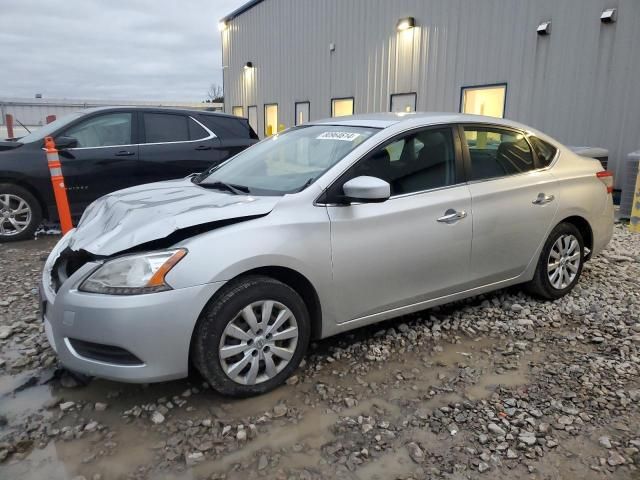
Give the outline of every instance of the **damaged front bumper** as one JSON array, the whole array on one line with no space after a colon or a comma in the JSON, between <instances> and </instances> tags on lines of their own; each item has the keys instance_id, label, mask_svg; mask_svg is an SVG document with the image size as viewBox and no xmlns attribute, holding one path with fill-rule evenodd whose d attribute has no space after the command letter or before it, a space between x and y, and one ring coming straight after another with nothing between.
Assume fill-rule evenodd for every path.
<instances>
[{"instance_id":1,"label":"damaged front bumper","mask_svg":"<svg viewBox=\"0 0 640 480\"><path fill-rule=\"evenodd\" d=\"M190 342L193 330L202 309L224 282L213 283L148 294L124 296L95 294L79 291L78 286L98 266L97 262L88 262L76 271L55 291L51 277L52 268L61 252L68 246L69 234L60 241L46 262L40 287L41 312L48 340L64 366L72 370L99 377L128 382L152 382L181 378L188 374Z\"/></svg>"}]
</instances>

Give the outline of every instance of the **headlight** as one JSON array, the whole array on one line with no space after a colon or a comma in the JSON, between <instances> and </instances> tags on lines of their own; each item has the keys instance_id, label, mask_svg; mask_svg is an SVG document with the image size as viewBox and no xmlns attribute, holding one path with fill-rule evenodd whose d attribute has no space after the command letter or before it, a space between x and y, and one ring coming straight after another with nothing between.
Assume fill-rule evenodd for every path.
<instances>
[{"instance_id":1,"label":"headlight","mask_svg":"<svg viewBox=\"0 0 640 480\"><path fill-rule=\"evenodd\" d=\"M166 251L127 256L108 261L89 276L80 286L81 291L96 293L118 295L131 295L158 292L173 289L165 281L165 275L188 253L184 248Z\"/></svg>"}]
</instances>

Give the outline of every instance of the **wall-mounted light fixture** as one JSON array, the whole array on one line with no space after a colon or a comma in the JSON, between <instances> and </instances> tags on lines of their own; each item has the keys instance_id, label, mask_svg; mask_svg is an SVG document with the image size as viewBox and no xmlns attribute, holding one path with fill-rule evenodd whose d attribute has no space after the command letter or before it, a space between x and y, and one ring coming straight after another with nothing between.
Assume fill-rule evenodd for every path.
<instances>
[{"instance_id":1,"label":"wall-mounted light fixture","mask_svg":"<svg viewBox=\"0 0 640 480\"><path fill-rule=\"evenodd\" d=\"M227 27L227 23L224 21L220 21L218 24L218 28L220 32L223 32Z\"/></svg>"},{"instance_id":2,"label":"wall-mounted light fixture","mask_svg":"<svg viewBox=\"0 0 640 480\"><path fill-rule=\"evenodd\" d=\"M405 18L401 18L398 22L396 27L398 31L405 31L415 27L415 18L413 17L407 17Z\"/></svg>"},{"instance_id":3,"label":"wall-mounted light fixture","mask_svg":"<svg viewBox=\"0 0 640 480\"><path fill-rule=\"evenodd\" d=\"M545 35L549 35L551 32L551 21L546 21L539 24L536 30L538 35L544 36Z\"/></svg>"},{"instance_id":4,"label":"wall-mounted light fixture","mask_svg":"<svg viewBox=\"0 0 640 480\"><path fill-rule=\"evenodd\" d=\"M252 62L246 62L245 66L244 64L244 69L247 70L254 68Z\"/></svg>"},{"instance_id":5,"label":"wall-mounted light fixture","mask_svg":"<svg viewBox=\"0 0 640 480\"><path fill-rule=\"evenodd\" d=\"M609 8L604 10L601 14L600 19L602 23L612 23L616 22L617 18L617 9L615 8Z\"/></svg>"}]
</instances>

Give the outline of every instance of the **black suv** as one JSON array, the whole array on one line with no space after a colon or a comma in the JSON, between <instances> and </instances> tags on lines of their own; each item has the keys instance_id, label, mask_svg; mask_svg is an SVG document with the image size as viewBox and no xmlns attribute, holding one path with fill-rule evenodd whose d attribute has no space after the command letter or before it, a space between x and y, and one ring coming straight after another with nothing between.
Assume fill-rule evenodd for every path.
<instances>
[{"instance_id":1,"label":"black suv","mask_svg":"<svg viewBox=\"0 0 640 480\"><path fill-rule=\"evenodd\" d=\"M58 149L72 215L77 218L92 201L108 193L135 185L182 177L198 172L223 161L256 142L258 138L246 119L215 112L161 108L125 107L104 107L84 110L53 122L15 141L0 142L0 242L30 238L42 221L56 221L58 216L44 149L44 136L53 136Z\"/></svg>"}]
</instances>

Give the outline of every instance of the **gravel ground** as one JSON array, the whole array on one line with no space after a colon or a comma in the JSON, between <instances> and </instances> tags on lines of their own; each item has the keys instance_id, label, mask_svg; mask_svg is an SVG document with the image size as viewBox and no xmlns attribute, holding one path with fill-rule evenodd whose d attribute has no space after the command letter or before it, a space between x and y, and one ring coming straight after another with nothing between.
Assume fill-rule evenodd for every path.
<instances>
[{"instance_id":1,"label":"gravel ground","mask_svg":"<svg viewBox=\"0 0 640 480\"><path fill-rule=\"evenodd\" d=\"M219 397L196 377L183 381L149 385L132 385L96 380L85 385L59 368L38 321L36 287L44 256L58 238L46 237L30 242L0 245L0 479L255 479L409 479L524 478L639 479L640 471L640 235L633 235L619 224L609 248L586 265L580 282L570 296L552 303L540 303L512 288L405 317L313 344L303 365L287 385L261 397L237 401Z\"/></svg>"}]
</instances>

